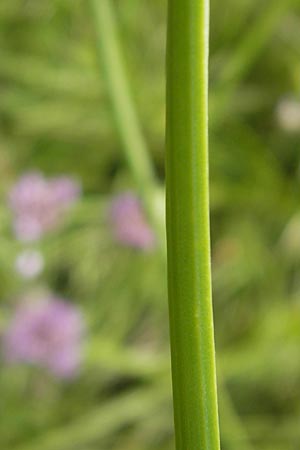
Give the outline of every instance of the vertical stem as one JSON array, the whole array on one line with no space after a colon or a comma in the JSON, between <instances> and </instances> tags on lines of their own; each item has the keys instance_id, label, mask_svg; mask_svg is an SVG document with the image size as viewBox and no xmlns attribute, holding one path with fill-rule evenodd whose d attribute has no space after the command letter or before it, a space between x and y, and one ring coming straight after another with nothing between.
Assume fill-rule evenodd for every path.
<instances>
[{"instance_id":1,"label":"vertical stem","mask_svg":"<svg viewBox=\"0 0 300 450\"><path fill-rule=\"evenodd\" d=\"M220 450L218 421L211 288L209 210L208 165L208 52L209 30L209 0L169 0L168 22L167 73L167 159L166 163L167 175L167 235L170 323L175 429L177 450Z\"/></svg>"}]
</instances>

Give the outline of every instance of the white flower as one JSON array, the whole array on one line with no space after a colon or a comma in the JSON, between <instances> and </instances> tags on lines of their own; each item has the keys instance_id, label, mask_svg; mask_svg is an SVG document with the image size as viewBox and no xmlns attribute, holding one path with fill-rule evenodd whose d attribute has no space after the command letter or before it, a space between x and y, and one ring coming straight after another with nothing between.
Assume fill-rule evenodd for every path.
<instances>
[{"instance_id":1,"label":"white flower","mask_svg":"<svg viewBox=\"0 0 300 450\"><path fill-rule=\"evenodd\" d=\"M39 275L42 271L44 267L44 260L42 255L40 252L33 250L25 250L18 255L15 262L15 269L22 277L26 279L30 279L35 277Z\"/></svg>"},{"instance_id":2,"label":"white flower","mask_svg":"<svg viewBox=\"0 0 300 450\"><path fill-rule=\"evenodd\" d=\"M278 122L280 126L283 130L291 132L300 131L300 101L296 99L290 98L283 98L278 102L276 113Z\"/></svg>"}]
</instances>

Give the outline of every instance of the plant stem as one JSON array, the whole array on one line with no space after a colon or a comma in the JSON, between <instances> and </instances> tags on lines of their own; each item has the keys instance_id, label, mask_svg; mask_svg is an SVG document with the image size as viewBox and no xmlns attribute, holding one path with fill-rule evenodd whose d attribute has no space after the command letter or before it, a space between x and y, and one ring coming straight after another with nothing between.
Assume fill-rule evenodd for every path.
<instances>
[{"instance_id":1,"label":"plant stem","mask_svg":"<svg viewBox=\"0 0 300 450\"><path fill-rule=\"evenodd\" d=\"M158 186L147 147L142 134L137 114L134 107L121 51L115 17L115 13L112 0L90 0L96 35L96 41L99 59L103 72L105 85L108 94L117 131L118 131L125 157L147 211L148 215L157 231L164 248L165 234L163 222L158 215L155 204L155 199Z\"/></svg>"},{"instance_id":2,"label":"plant stem","mask_svg":"<svg viewBox=\"0 0 300 450\"><path fill-rule=\"evenodd\" d=\"M175 428L177 450L220 450L218 421L211 288L209 212L208 164L208 51L209 29L209 0L169 0L168 23L167 68L167 163L167 234L170 322Z\"/></svg>"}]
</instances>

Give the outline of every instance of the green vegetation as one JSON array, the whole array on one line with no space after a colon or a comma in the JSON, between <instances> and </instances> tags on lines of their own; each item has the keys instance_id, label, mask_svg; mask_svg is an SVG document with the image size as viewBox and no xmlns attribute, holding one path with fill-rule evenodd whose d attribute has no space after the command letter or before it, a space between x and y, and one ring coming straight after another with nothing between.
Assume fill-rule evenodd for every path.
<instances>
[{"instance_id":1,"label":"green vegetation","mask_svg":"<svg viewBox=\"0 0 300 450\"><path fill-rule=\"evenodd\" d=\"M0 289L1 293L0 332L4 333L19 299L33 289L49 289L82 309L86 323L84 358L80 374L72 380L60 380L37 367L9 366L1 355L0 394L1 400L0 447L5 450L113 450L174 450L166 280L166 273L160 250L145 252L122 246L113 237L106 217L113 195L130 190L140 193L153 226L150 211L162 211L164 178L165 76L166 1L115 0L116 25L139 129L137 138L149 151L151 170L146 188L128 160L139 148L127 147L116 118L98 40L105 30L95 30L98 21L88 1L79 0L0 0ZM210 85L210 170L213 288L222 450L297 450L300 442L299 420L300 412L300 221L299 216L300 124L291 102L299 101L300 89L300 4L297 0L282 2L275 0L228 0L225 6L211 0ZM24 246L13 236L7 194L20 175L36 168L49 177L66 174L81 180L84 194L69 213L61 228L45 237L35 245L45 258L45 270L36 281L25 281L15 273L15 259ZM132 117L125 116L123 132L132 126ZM152 190L153 178L159 187Z\"/></svg>"}]
</instances>

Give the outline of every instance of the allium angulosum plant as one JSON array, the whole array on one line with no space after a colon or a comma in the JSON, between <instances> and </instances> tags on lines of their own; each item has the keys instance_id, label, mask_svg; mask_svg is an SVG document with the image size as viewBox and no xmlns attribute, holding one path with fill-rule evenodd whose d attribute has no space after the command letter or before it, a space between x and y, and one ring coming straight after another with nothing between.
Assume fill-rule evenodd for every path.
<instances>
[{"instance_id":1,"label":"allium angulosum plant","mask_svg":"<svg viewBox=\"0 0 300 450\"><path fill-rule=\"evenodd\" d=\"M208 66L209 32L209 0L169 0L168 20L167 67L167 130L166 134L167 148L167 241L171 348L176 444L177 450L216 450L220 449L217 404L211 285L210 252L208 162Z\"/></svg>"}]
</instances>

